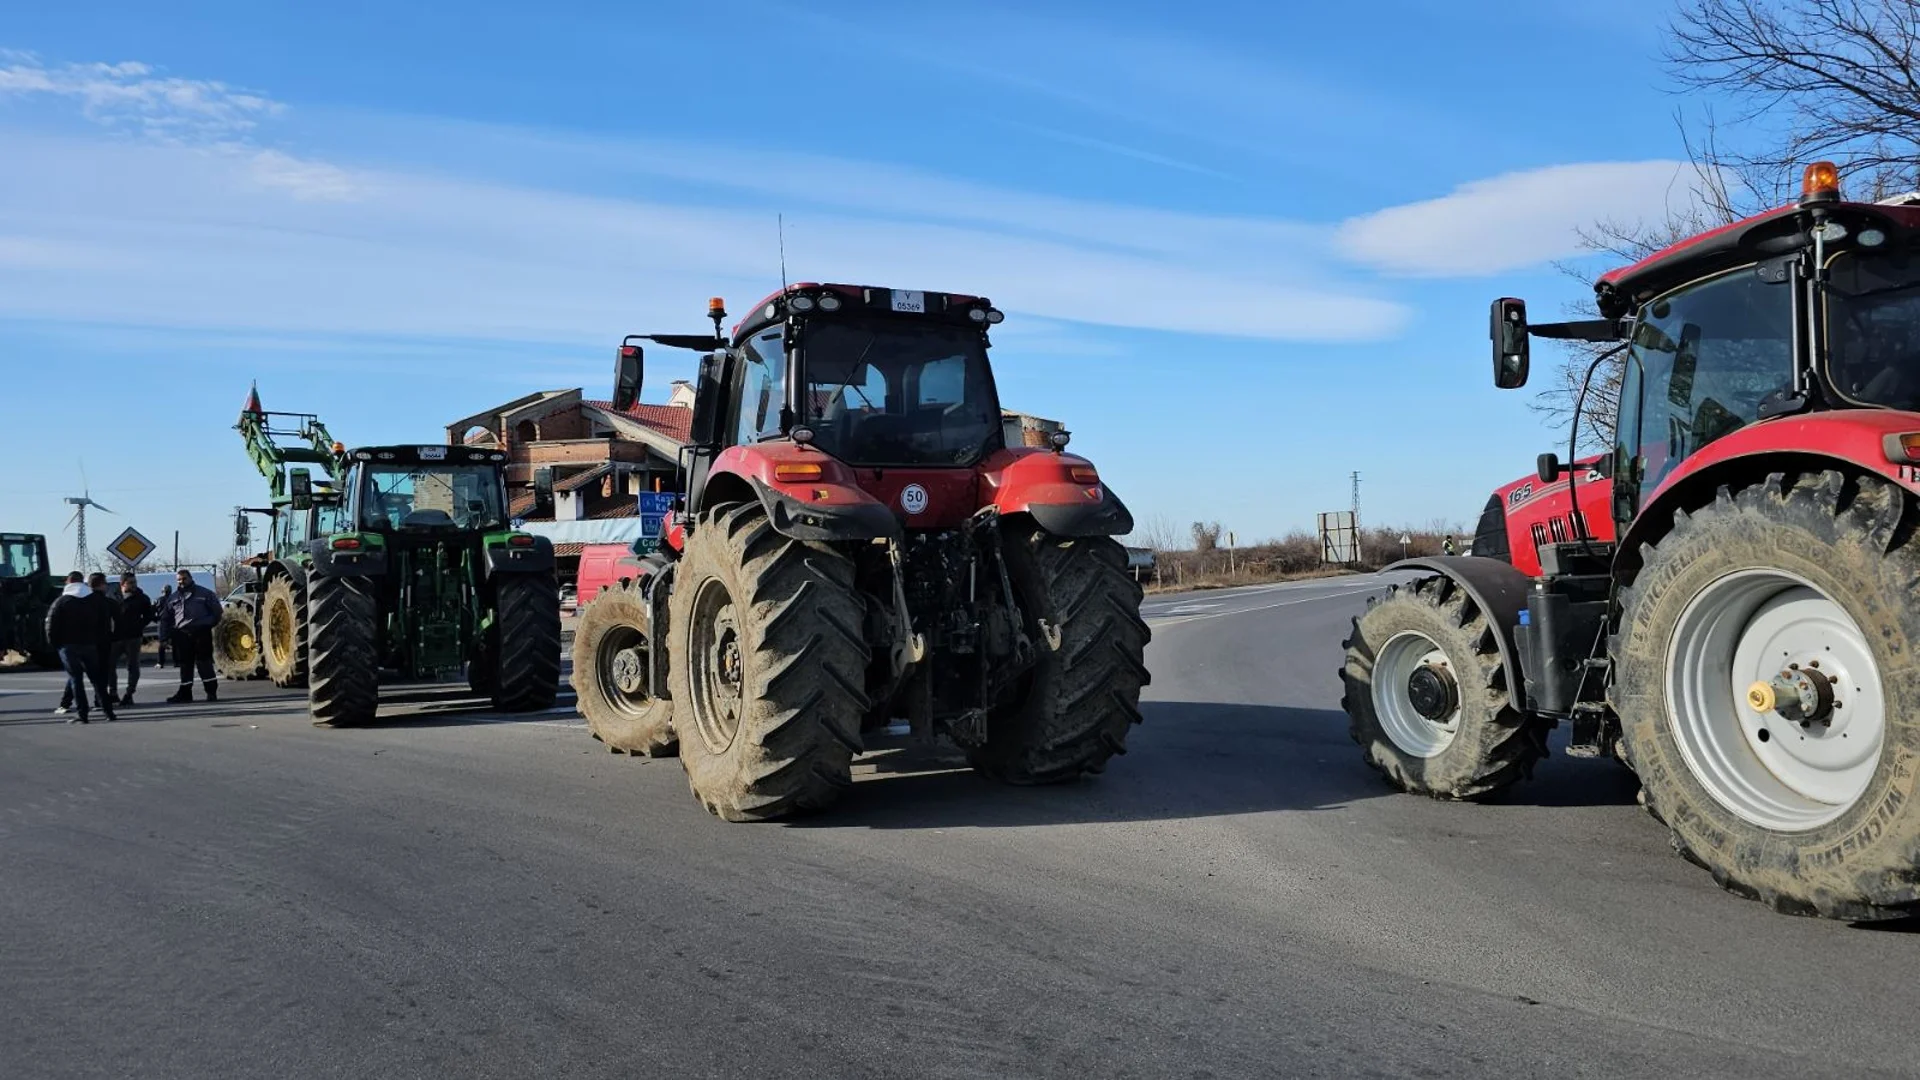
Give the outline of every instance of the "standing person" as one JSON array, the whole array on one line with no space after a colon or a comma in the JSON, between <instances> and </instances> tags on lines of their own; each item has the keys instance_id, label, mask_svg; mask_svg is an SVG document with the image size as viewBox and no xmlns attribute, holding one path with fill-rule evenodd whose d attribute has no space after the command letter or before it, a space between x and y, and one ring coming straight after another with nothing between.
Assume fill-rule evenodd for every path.
<instances>
[{"instance_id":1,"label":"standing person","mask_svg":"<svg viewBox=\"0 0 1920 1080\"><path fill-rule=\"evenodd\" d=\"M175 591L163 598L160 617L163 631L170 631L180 677L179 691L166 701L177 704L192 702L193 671L197 665L208 702L217 701L217 683L212 654L212 631L221 614L221 603L212 591L196 583L188 570L177 570Z\"/></svg>"},{"instance_id":2,"label":"standing person","mask_svg":"<svg viewBox=\"0 0 1920 1080\"><path fill-rule=\"evenodd\" d=\"M115 626L115 639L107 660L109 668L116 671L123 660L126 667L125 691L118 700L120 707L131 706L140 675L141 653L145 628L155 617L155 605L139 586L136 574L129 571L122 574L120 580L120 604Z\"/></svg>"},{"instance_id":3,"label":"standing person","mask_svg":"<svg viewBox=\"0 0 1920 1080\"><path fill-rule=\"evenodd\" d=\"M49 609L45 629L48 642L57 650L67 674L72 703L77 713L69 722L89 723L89 705L86 684L91 682L96 700L108 721L117 720L105 677L101 654L102 644L111 640L113 629L113 602L106 596L104 575L99 575L99 588L93 589L79 579L78 572L69 575L68 586Z\"/></svg>"},{"instance_id":4,"label":"standing person","mask_svg":"<svg viewBox=\"0 0 1920 1080\"><path fill-rule=\"evenodd\" d=\"M163 622L159 627L157 636L158 650L156 667L161 668L167 667L170 639L168 626ZM173 585L165 585L155 607L155 617L159 618L159 613L166 608L172 593Z\"/></svg>"}]
</instances>

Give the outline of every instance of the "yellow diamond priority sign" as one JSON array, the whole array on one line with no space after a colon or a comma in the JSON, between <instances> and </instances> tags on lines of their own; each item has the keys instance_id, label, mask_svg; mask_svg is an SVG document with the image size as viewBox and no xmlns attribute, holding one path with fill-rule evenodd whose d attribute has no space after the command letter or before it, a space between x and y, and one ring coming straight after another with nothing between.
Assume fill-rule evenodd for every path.
<instances>
[{"instance_id":1,"label":"yellow diamond priority sign","mask_svg":"<svg viewBox=\"0 0 1920 1080\"><path fill-rule=\"evenodd\" d=\"M130 568L136 567L156 549L156 545L132 527L128 527L110 544L108 550L120 559Z\"/></svg>"}]
</instances>

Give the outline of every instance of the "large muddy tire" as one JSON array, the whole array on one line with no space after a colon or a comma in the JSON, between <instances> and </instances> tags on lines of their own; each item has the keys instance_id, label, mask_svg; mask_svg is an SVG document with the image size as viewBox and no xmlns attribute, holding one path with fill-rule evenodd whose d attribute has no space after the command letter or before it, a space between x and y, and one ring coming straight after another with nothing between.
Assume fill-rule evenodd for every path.
<instances>
[{"instance_id":1,"label":"large muddy tire","mask_svg":"<svg viewBox=\"0 0 1920 1080\"><path fill-rule=\"evenodd\" d=\"M272 576L261 594L260 645L265 673L278 687L299 688L307 685L309 650L309 632L306 589L283 572Z\"/></svg>"},{"instance_id":2,"label":"large muddy tire","mask_svg":"<svg viewBox=\"0 0 1920 1080\"><path fill-rule=\"evenodd\" d=\"M1646 808L1670 828L1675 848L1726 888L1788 913L1857 920L1905 916L1920 910L1920 656L1920 610L1912 591L1920 576L1919 517L1912 498L1882 480L1827 471L1774 475L1743 485L1721 486L1712 504L1676 513L1672 528L1641 552L1641 568L1624 591L1613 695L1627 757L1641 780Z\"/></svg>"},{"instance_id":3,"label":"large muddy tire","mask_svg":"<svg viewBox=\"0 0 1920 1080\"><path fill-rule=\"evenodd\" d=\"M573 637L571 683L591 734L613 751L657 757L677 752L673 700L649 696L650 645L656 638L640 581L632 581L603 587L580 612Z\"/></svg>"},{"instance_id":4,"label":"large muddy tire","mask_svg":"<svg viewBox=\"0 0 1920 1080\"><path fill-rule=\"evenodd\" d=\"M504 711L527 712L551 707L556 699L559 680L561 645L560 608L557 582L551 572L500 575L496 580L496 615L498 657L498 674L493 696L494 707Z\"/></svg>"},{"instance_id":5,"label":"large muddy tire","mask_svg":"<svg viewBox=\"0 0 1920 1080\"><path fill-rule=\"evenodd\" d=\"M968 750L969 763L980 773L1011 784L1063 783L1102 770L1113 755L1123 753L1131 726L1140 722L1139 698L1150 678L1143 659L1150 632L1140 614L1142 589L1126 572L1126 552L1116 541L1105 537L1065 538L1031 526L1024 531L1009 531L1004 548L1009 575L1026 618L1026 632L1038 650L1036 665L1017 685L1014 696L989 715L986 743Z\"/></svg>"},{"instance_id":6,"label":"large muddy tire","mask_svg":"<svg viewBox=\"0 0 1920 1080\"><path fill-rule=\"evenodd\" d=\"M249 680L261 677L264 673L263 651L257 638L254 606L250 600L234 600L225 607L212 635L215 666L221 678L227 680Z\"/></svg>"},{"instance_id":7,"label":"large muddy tire","mask_svg":"<svg viewBox=\"0 0 1920 1080\"><path fill-rule=\"evenodd\" d=\"M852 561L828 545L791 540L775 532L758 503L728 506L702 515L687 541L670 604L670 695L675 704L681 756L693 793L712 813L731 821L767 820L831 805L851 783L851 757L861 750L860 723L870 704L862 686L871 651L862 634L865 600L855 587Z\"/></svg>"},{"instance_id":8,"label":"large muddy tire","mask_svg":"<svg viewBox=\"0 0 1920 1080\"><path fill-rule=\"evenodd\" d=\"M377 713L379 662L377 638L377 603L370 579L350 576L319 576L310 581L311 627L309 697L311 720L318 726L344 727L373 722Z\"/></svg>"},{"instance_id":9,"label":"large muddy tire","mask_svg":"<svg viewBox=\"0 0 1920 1080\"><path fill-rule=\"evenodd\" d=\"M1391 590L1354 622L1343 666L1344 708L1350 720L1350 733L1370 764L1403 791L1442 799L1463 800L1488 796L1530 776L1536 762L1546 756L1549 722L1514 709L1492 626L1472 598L1449 578L1434 575Z\"/></svg>"}]
</instances>

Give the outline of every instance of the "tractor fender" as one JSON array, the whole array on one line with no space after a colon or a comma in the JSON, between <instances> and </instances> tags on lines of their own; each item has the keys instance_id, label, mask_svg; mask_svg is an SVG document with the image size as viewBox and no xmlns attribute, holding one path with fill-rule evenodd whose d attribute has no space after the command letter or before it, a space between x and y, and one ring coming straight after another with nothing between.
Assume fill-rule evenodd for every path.
<instances>
[{"instance_id":1,"label":"tractor fender","mask_svg":"<svg viewBox=\"0 0 1920 1080\"><path fill-rule=\"evenodd\" d=\"M826 454L785 440L727 447L715 459L702 496L702 510L723 503L755 499L761 504L775 530L791 539L806 541L858 541L901 537L903 530L894 514L860 485L853 468Z\"/></svg>"},{"instance_id":2,"label":"tractor fender","mask_svg":"<svg viewBox=\"0 0 1920 1080\"><path fill-rule=\"evenodd\" d=\"M1423 570L1445 576L1465 591L1486 616L1495 638L1508 691L1517 705L1526 698L1526 684L1514 640L1514 635L1521 611L1526 608L1532 580L1507 562L1480 556L1440 556L1401 560L1382 568L1381 573L1403 570Z\"/></svg>"},{"instance_id":3,"label":"tractor fender","mask_svg":"<svg viewBox=\"0 0 1920 1080\"><path fill-rule=\"evenodd\" d=\"M321 537L308 542L308 551L313 563L304 572L305 576L364 577L384 575L387 571L387 553L382 543L372 534L361 534L364 546L360 549L335 551L331 545L334 537Z\"/></svg>"},{"instance_id":4,"label":"tractor fender","mask_svg":"<svg viewBox=\"0 0 1920 1080\"><path fill-rule=\"evenodd\" d=\"M552 540L548 537L523 533L496 533L485 536L484 547L488 575L547 572L555 569L556 558ZM514 540L524 537L530 539L531 543L514 544Z\"/></svg>"},{"instance_id":5,"label":"tractor fender","mask_svg":"<svg viewBox=\"0 0 1920 1080\"><path fill-rule=\"evenodd\" d=\"M851 541L898 537L903 533L899 522L888 508L856 487L836 485L817 487L831 493L826 501L805 499L755 477L748 477L749 483L768 515L770 523L777 532L790 538L803 541Z\"/></svg>"},{"instance_id":6,"label":"tractor fender","mask_svg":"<svg viewBox=\"0 0 1920 1080\"><path fill-rule=\"evenodd\" d=\"M1634 520L1621 538L1620 553L1636 568L1638 548L1667 531L1676 508L1704 505L1712 500L1718 487L1736 478L1763 477L1772 472L1796 469L1815 470L1831 468L1878 475L1913 494L1920 494L1920 464L1906 463L1896 444L1898 435L1920 432L1920 414L1882 410L1840 410L1772 420L1743 427L1716 440L1685 458L1643 501Z\"/></svg>"},{"instance_id":7,"label":"tractor fender","mask_svg":"<svg viewBox=\"0 0 1920 1080\"><path fill-rule=\"evenodd\" d=\"M1076 455L1029 447L994 454L982 476L985 499L1003 515L1027 512L1047 532L1064 537L1126 535L1134 530L1134 520L1125 505L1102 481L1083 482L1073 479L1073 469L1092 470L1091 462Z\"/></svg>"}]
</instances>

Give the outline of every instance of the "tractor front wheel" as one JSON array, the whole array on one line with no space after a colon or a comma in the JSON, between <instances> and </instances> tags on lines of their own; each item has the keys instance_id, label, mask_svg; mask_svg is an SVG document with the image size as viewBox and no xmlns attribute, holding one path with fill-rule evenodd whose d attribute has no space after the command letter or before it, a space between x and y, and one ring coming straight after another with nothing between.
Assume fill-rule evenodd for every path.
<instances>
[{"instance_id":1,"label":"tractor front wheel","mask_svg":"<svg viewBox=\"0 0 1920 1080\"><path fill-rule=\"evenodd\" d=\"M1140 722L1139 698L1150 677L1143 660L1150 632L1140 614L1142 588L1127 574L1125 549L1110 537L1059 537L1034 526L1009 536L1004 549L1009 576L1025 616L1027 635L1038 652L1034 668L1016 685L1014 693L989 715L986 743L968 750L970 764L980 773L1008 783L1027 785L1066 782L1101 770L1113 755L1123 753L1132 725Z\"/></svg>"},{"instance_id":2,"label":"tractor front wheel","mask_svg":"<svg viewBox=\"0 0 1920 1080\"><path fill-rule=\"evenodd\" d=\"M520 712L531 711L552 707L557 694L560 662L560 609L557 584L552 572L501 575L496 580L495 646L499 662L493 682L492 700L496 709Z\"/></svg>"},{"instance_id":3,"label":"tractor front wheel","mask_svg":"<svg viewBox=\"0 0 1920 1080\"><path fill-rule=\"evenodd\" d=\"M1830 471L1773 475L1760 482L1720 487L1712 504L1676 513L1672 528L1642 553L1641 568L1624 593L1614 693L1627 758L1642 782L1644 805L1669 828L1679 853L1707 869L1721 886L1784 912L1856 920L1909 916L1920 910L1920 744L1920 610L1911 602L1913 581L1920 580L1919 510L1911 497L1882 479Z\"/></svg>"},{"instance_id":4,"label":"tractor front wheel","mask_svg":"<svg viewBox=\"0 0 1920 1080\"><path fill-rule=\"evenodd\" d=\"M677 748L673 700L653 697L648 693L654 643L664 637L652 625L640 582L629 582L603 587L581 611L573 638L571 684L577 694L577 705L594 737L607 745L610 751L658 757L674 754Z\"/></svg>"},{"instance_id":5,"label":"tractor front wheel","mask_svg":"<svg viewBox=\"0 0 1920 1080\"><path fill-rule=\"evenodd\" d=\"M310 596L312 627L309 688L310 716L317 726L343 727L373 722L377 713L379 663L377 633L378 606L370 579L351 576L323 576L311 579Z\"/></svg>"},{"instance_id":6,"label":"tractor front wheel","mask_svg":"<svg viewBox=\"0 0 1920 1080\"><path fill-rule=\"evenodd\" d=\"M1397 587L1354 622L1342 671L1350 733L1370 764L1403 791L1443 799L1473 799L1493 794L1530 775L1535 762L1546 755L1547 721L1515 710L1487 615L1448 577L1428 577Z\"/></svg>"},{"instance_id":7,"label":"tractor front wheel","mask_svg":"<svg viewBox=\"0 0 1920 1080\"><path fill-rule=\"evenodd\" d=\"M255 608L251 600L237 600L229 603L223 610L212 636L215 665L222 679L238 681L256 679L264 673L263 654L257 634Z\"/></svg>"},{"instance_id":8,"label":"tractor front wheel","mask_svg":"<svg viewBox=\"0 0 1920 1080\"><path fill-rule=\"evenodd\" d=\"M308 674L309 630L305 588L296 584L288 574L279 573L272 576L261 596L260 645L265 672L278 687L299 688L306 685Z\"/></svg>"},{"instance_id":9,"label":"tractor front wheel","mask_svg":"<svg viewBox=\"0 0 1920 1080\"><path fill-rule=\"evenodd\" d=\"M853 561L828 545L791 540L775 531L758 503L729 505L702 515L689 535L670 602L670 694L675 704L681 757L693 794L714 814L731 821L768 820L829 805L851 784L851 758L862 749L859 726L870 704L862 686L871 651L862 634L865 602L855 585Z\"/></svg>"}]
</instances>

